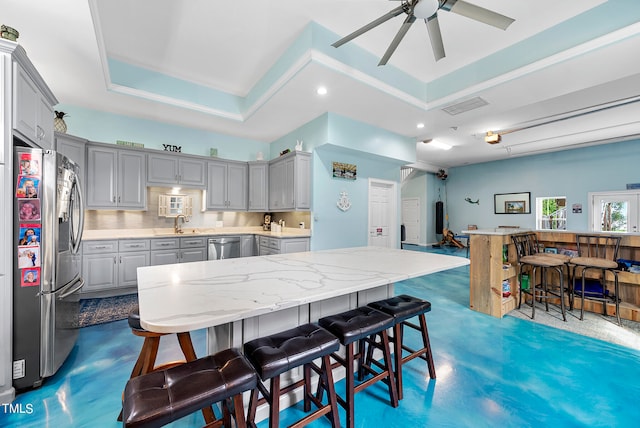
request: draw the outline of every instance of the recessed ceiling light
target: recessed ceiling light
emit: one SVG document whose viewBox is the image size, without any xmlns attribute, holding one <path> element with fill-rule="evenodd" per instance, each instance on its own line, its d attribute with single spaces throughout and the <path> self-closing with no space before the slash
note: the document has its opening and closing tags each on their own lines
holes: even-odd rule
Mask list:
<svg viewBox="0 0 640 428">
<path fill-rule="evenodd" d="M 425 124 L 424 126 L 424 123 L 418 123 L 417 126 L 418 129 L 420 129 L 424 128 Z"/>
<path fill-rule="evenodd" d="M 319 86 L 316 91 L 318 95 L 326 95 L 327 93 L 327 88 L 323 86 Z"/>
</svg>

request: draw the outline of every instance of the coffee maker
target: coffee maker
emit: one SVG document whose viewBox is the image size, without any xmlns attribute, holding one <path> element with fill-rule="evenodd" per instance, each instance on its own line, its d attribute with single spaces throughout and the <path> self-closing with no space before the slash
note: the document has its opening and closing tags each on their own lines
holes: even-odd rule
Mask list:
<svg viewBox="0 0 640 428">
<path fill-rule="evenodd" d="M 268 213 L 264 215 L 264 217 L 263 230 L 267 231 L 271 230 L 271 214 Z"/>
</svg>

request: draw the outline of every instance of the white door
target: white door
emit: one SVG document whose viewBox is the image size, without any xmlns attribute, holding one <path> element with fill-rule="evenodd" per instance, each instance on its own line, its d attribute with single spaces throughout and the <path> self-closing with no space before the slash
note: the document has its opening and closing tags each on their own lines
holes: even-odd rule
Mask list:
<svg viewBox="0 0 640 428">
<path fill-rule="evenodd" d="M 591 203 L 591 224 L 594 231 L 636 232 L 638 231 L 640 196 L 637 190 L 627 192 L 590 193 Z"/>
<path fill-rule="evenodd" d="M 369 178 L 369 234 L 368 245 L 392 248 L 397 248 L 397 228 L 399 227 L 397 221 L 397 187 L 395 182 Z"/>
<path fill-rule="evenodd" d="M 416 244 L 416 245 L 420 243 L 420 203 L 419 198 L 406 198 L 402 200 L 402 218 L 401 222 L 405 227 L 406 236 L 404 243 Z"/>
</svg>

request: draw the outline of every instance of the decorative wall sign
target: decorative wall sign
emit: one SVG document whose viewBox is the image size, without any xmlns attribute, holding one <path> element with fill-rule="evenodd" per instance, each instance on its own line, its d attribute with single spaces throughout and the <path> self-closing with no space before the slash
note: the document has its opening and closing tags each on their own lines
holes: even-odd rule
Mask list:
<svg viewBox="0 0 640 428">
<path fill-rule="evenodd" d="M 582 213 L 582 204 L 578 203 L 572 205 L 572 212 L 575 213 Z"/>
<path fill-rule="evenodd" d="M 344 212 L 350 209 L 351 207 L 351 203 L 348 197 L 348 195 L 346 191 L 342 191 L 340 194 L 340 198 L 338 199 L 337 204 L 338 208 Z"/>
<path fill-rule="evenodd" d="M 356 179 L 356 174 L 357 166 L 353 164 L 342 163 L 338 162 L 333 162 L 333 177 L 354 180 Z"/>
<path fill-rule="evenodd" d="M 163 148 L 164 151 L 180 153 L 182 148 L 181 146 L 172 145 L 168 144 L 162 144 Z"/>
</svg>

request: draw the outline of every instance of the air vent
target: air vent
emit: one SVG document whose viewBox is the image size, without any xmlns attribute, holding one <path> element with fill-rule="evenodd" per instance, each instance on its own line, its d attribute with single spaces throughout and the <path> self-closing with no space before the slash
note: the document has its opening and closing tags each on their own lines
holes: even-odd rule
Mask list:
<svg viewBox="0 0 640 428">
<path fill-rule="evenodd" d="M 489 104 L 487 101 L 479 97 L 476 97 L 471 99 L 460 102 L 446 107 L 442 109 L 442 110 L 451 115 L 455 115 L 469 111 Z"/>
</svg>

